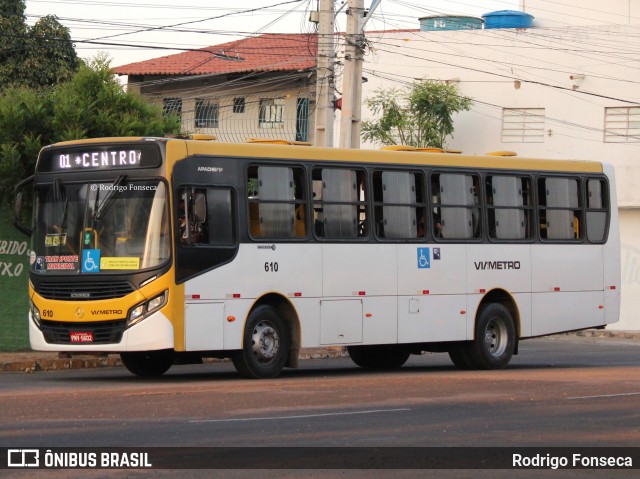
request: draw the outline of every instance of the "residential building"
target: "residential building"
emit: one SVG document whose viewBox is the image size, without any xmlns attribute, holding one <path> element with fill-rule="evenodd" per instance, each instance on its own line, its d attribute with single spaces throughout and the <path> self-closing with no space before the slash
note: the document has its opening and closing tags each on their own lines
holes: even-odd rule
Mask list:
<svg viewBox="0 0 640 479">
<path fill-rule="evenodd" d="M 311 34 L 264 34 L 201 49 L 193 50 L 116 67 L 114 73 L 128 76 L 127 86 L 130 91 L 136 91 L 162 107 L 165 113 L 179 115 L 184 133 L 201 133 L 215 135 L 220 141 L 244 141 L 248 138 L 273 138 L 303 141 L 313 141 L 312 104 L 315 98 L 315 73 L 317 42 L 316 36 Z"/>
</svg>

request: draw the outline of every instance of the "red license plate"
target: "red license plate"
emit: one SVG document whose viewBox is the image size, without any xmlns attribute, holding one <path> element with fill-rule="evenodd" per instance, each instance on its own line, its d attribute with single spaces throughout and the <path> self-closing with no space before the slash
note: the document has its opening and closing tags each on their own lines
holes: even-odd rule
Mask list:
<svg viewBox="0 0 640 479">
<path fill-rule="evenodd" d="M 93 332 L 70 332 L 70 339 L 72 343 L 89 343 L 94 341 L 94 339 Z"/>
</svg>

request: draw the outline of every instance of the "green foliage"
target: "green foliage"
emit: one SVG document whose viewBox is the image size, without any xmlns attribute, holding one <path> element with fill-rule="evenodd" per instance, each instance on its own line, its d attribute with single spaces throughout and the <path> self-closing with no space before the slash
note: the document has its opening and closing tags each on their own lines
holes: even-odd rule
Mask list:
<svg viewBox="0 0 640 479">
<path fill-rule="evenodd" d="M 76 53 L 67 28 L 60 24 L 55 16 L 49 15 L 43 17 L 34 25 L 30 27 L 26 24 L 24 0 L 0 0 L 0 32 L 2 32 L 2 42 L 0 42 L 0 87 L 15 86 L 24 86 L 37 87 L 53 85 L 59 82 L 68 80 L 79 67 L 81 62 Z"/>
<path fill-rule="evenodd" d="M 52 94 L 56 108 L 52 128 L 60 133 L 60 140 L 112 136 L 162 136 L 166 133 L 179 131 L 179 121 L 164 118 L 160 108 L 151 105 L 139 95 L 125 92 L 120 84 L 111 72 L 108 61 L 104 58 L 97 58 L 82 67 L 70 82 L 58 86 Z"/>
<path fill-rule="evenodd" d="M 108 60 L 101 57 L 82 65 L 70 81 L 45 89 L 36 89 L 25 87 L 9 87 L 0 92 L 0 196 L 6 203 L 10 199 L 13 188 L 17 182 L 33 173 L 38 153 L 42 147 L 55 142 L 85 138 L 123 136 L 163 136 L 168 133 L 179 133 L 180 125 L 176 118 L 164 118 L 160 107 L 151 105 L 139 95 L 126 92 L 111 72 Z"/>
<path fill-rule="evenodd" d="M 434 147 L 443 148 L 447 137 L 454 133 L 453 118 L 454 113 L 468 110 L 472 102 L 470 98 L 461 96 L 456 86 L 440 82 L 424 80 L 404 89 L 377 89 L 375 95 L 364 102 L 377 119 L 362 122 L 362 138 L 367 141 L 388 145 L 400 144 L 417 147 Z"/>
</svg>

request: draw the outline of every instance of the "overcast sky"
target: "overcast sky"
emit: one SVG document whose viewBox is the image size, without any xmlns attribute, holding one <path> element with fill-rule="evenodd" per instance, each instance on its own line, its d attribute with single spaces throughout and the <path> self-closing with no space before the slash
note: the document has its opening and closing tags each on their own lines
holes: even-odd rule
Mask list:
<svg viewBox="0 0 640 479">
<path fill-rule="evenodd" d="M 69 28 L 79 56 L 88 58 L 104 51 L 112 60 L 112 67 L 179 52 L 176 48 L 199 48 L 235 40 L 251 34 L 267 32 L 296 33 L 313 31 L 314 25 L 308 22 L 309 11 L 317 9 L 317 0 L 236 0 L 184 0 L 180 2 L 173 0 L 27 0 L 27 22 L 33 25 L 42 15 L 55 14 L 60 22 Z M 457 14 L 477 16 L 496 10 L 518 9 L 519 0 L 383 0 L 366 28 L 372 30 L 403 28 L 418 28 L 418 17 L 442 14 Z M 344 15 L 342 11 L 338 16 L 338 27 L 344 29 Z M 89 40 L 101 43 L 92 45 L 81 42 Z M 347 0 L 335 2 L 337 9 Z M 365 9 L 370 6 L 372 0 L 365 0 Z"/>
</svg>

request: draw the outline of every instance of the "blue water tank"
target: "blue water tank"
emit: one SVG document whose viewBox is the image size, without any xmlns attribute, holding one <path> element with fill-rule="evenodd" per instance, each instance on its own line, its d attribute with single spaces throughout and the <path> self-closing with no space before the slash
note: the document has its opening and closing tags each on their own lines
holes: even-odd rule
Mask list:
<svg viewBox="0 0 640 479">
<path fill-rule="evenodd" d="M 492 12 L 482 15 L 482 17 L 485 21 L 485 29 L 506 28 L 531 28 L 534 17 L 532 15 L 522 12 L 510 10 L 504 10 Z"/>
<path fill-rule="evenodd" d="M 462 30 L 481 29 L 484 21 L 480 18 L 467 16 L 458 16 L 447 15 L 443 16 L 432 16 L 419 18 L 421 31 Z"/>
</svg>

